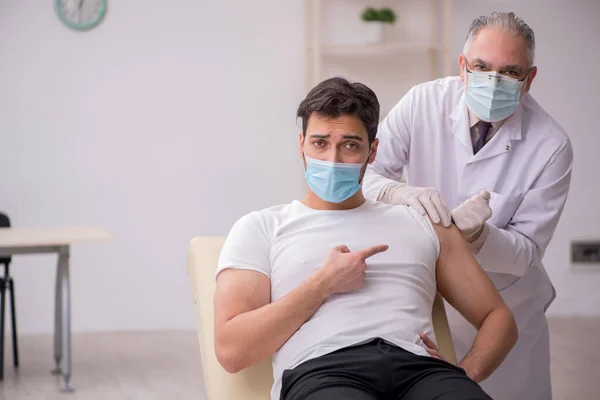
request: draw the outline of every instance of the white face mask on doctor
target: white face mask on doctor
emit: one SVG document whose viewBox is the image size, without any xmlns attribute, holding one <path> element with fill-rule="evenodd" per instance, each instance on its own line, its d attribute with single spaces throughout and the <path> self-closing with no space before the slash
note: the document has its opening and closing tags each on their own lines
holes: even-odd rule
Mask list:
<svg viewBox="0 0 600 400">
<path fill-rule="evenodd" d="M 494 71 L 470 71 L 467 67 L 468 81 L 466 95 L 466 100 L 467 104 L 471 110 L 479 119 L 489 122 L 496 122 L 504 119 L 511 115 L 519 105 L 522 88 L 528 75 L 521 80 L 510 78 Z"/>
</svg>

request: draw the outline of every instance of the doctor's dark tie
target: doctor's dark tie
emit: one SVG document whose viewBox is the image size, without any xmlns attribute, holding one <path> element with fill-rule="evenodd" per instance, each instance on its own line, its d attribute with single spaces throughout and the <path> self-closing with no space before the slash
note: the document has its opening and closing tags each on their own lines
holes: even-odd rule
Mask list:
<svg viewBox="0 0 600 400">
<path fill-rule="evenodd" d="M 489 130 L 492 126 L 492 124 L 488 122 L 483 121 L 479 121 L 477 125 L 478 125 L 479 134 L 479 138 L 475 144 L 473 148 L 474 155 L 475 154 L 485 145 L 485 140 L 489 131 Z"/>
</svg>

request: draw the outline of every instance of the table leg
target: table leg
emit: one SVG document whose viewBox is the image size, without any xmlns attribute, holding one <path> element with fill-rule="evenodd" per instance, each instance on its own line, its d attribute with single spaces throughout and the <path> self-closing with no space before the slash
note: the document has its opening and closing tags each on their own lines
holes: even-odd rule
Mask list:
<svg viewBox="0 0 600 400">
<path fill-rule="evenodd" d="M 59 253 L 56 276 L 55 291 L 55 309 L 54 332 L 54 351 L 55 369 L 51 371 L 53 375 L 61 375 L 61 356 L 62 352 L 61 345 L 61 321 L 62 319 L 61 314 L 62 310 L 61 301 L 61 277 L 62 271 L 61 264 L 63 261 Z"/>
<path fill-rule="evenodd" d="M 61 367 L 63 379 L 63 386 L 61 389 L 62 392 L 72 392 L 73 390 L 69 385 L 71 374 L 71 338 L 70 293 L 69 270 L 69 246 L 64 246 L 59 253 L 60 260 L 59 265 L 62 270 L 61 275 L 61 342 L 61 356 L 62 360 Z"/>
<path fill-rule="evenodd" d="M 4 315 L 6 306 L 5 305 L 5 294 L 6 288 L 4 279 L 0 279 L 0 285 L 3 285 L 0 288 L 0 351 L 2 352 L 0 356 L 0 382 L 3 378 L 4 356 L 3 358 L 4 350 Z"/>
</svg>

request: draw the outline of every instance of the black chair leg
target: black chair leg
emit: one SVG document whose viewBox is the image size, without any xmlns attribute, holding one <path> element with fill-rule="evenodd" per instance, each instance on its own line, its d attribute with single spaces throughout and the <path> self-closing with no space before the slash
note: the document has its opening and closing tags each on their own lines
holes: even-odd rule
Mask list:
<svg viewBox="0 0 600 400">
<path fill-rule="evenodd" d="M 9 283 L 10 296 L 11 308 L 12 332 L 13 357 L 13 364 L 15 368 L 19 367 L 18 347 L 17 336 L 16 311 L 15 298 L 15 291 L 14 280 L 11 279 Z"/>
<path fill-rule="evenodd" d="M 4 358 L 4 322 L 5 300 L 5 291 L 6 289 L 5 282 L 2 278 L 0 281 L 0 380 L 3 380 Z"/>
</svg>

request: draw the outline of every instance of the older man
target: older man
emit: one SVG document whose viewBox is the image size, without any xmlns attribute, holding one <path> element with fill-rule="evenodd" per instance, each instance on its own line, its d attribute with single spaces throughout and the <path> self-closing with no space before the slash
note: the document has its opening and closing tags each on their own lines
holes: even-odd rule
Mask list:
<svg viewBox="0 0 600 400">
<path fill-rule="evenodd" d="M 512 13 L 494 13 L 474 19 L 459 57 L 460 77 L 449 77 L 413 87 L 382 122 L 379 129 L 380 146 L 377 158 L 367 171 L 365 178 L 365 194 L 370 198 L 393 204 L 406 204 L 446 226 L 453 220 L 483 268 L 488 274 L 513 312 L 519 327 L 519 341 L 503 364 L 482 386 L 495 400 L 551 400 L 549 336 L 545 311 L 555 297 L 555 291 L 542 263 L 542 258 L 561 215 L 569 190 L 573 155 L 570 140 L 560 126 L 540 106 L 528 92 L 536 75 L 534 33 L 528 25 Z M 448 311 L 458 356 L 466 354 L 476 332 L 459 314 Z M 408 185 L 398 183 L 405 172 Z M 455 207 L 451 213 L 445 204 Z"/>
<path fill-rule="evenodd" d="M 237 221 L 229 234 L 219 259 L 215 300 L 215 347 L 217 358 L 227 371 L 236 372 L 266 358 L 272 357 L 275 382 L 271 394 L 271 400 L 490 400 L 477 383 L 486 378 L 503 360 L 516 341 L 517 331 L 513 317 L 489 279 L 477 263 L 457 229 L 436 226 L 409 207 L 366 200 L 362 193 L 361 182 L 368 164 L 376 160 L 379 105 L 376 95 L 366 86 L 333 77 L 317 85 L 300 105 L 298 115 L 302 120 L 302 132 L 299 136 L 300 157 L 305 167 L 308 190 L 304 199 L 249 213 Z M 457 366 L 429 355 L 423 343 L 424 337 L 433 333 L 431 310 L 437 290 L 468 319 L 478 332 L 469 350 Z"/>
</svg>

